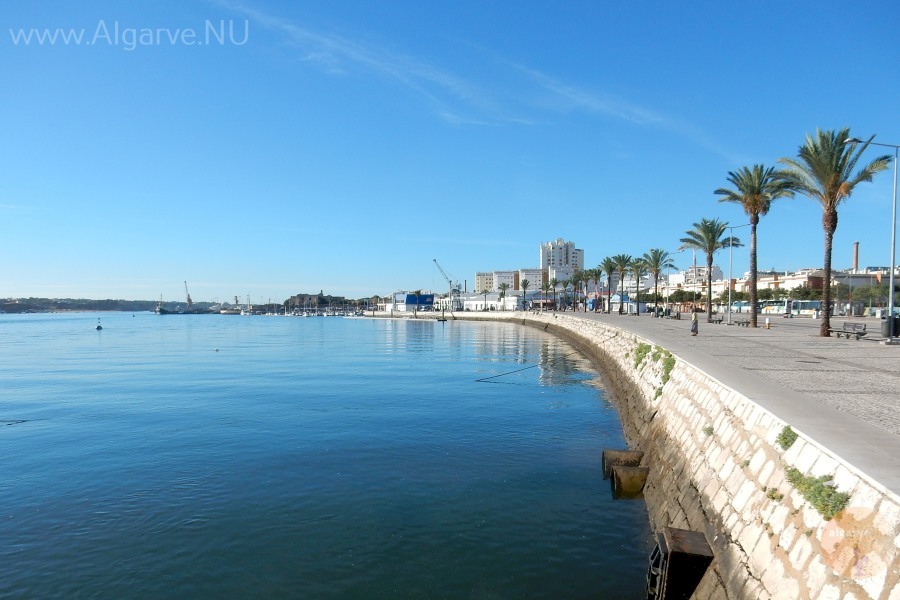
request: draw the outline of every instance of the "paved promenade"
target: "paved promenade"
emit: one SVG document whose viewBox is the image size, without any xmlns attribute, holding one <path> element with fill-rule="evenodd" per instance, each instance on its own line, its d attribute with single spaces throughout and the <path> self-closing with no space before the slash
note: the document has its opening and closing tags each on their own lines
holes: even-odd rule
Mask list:
<svg viewBox="0 0 900 600">
<path fill-rule="evenodd" d="M 630 331 L 673 352 L 734 389 L 739 391 L 895 493 L 900 495 L 900 345 L 886 346 L 880 334 L 880 320 L 832 318 L 832 325 L 839 327 L 846 319 L 867 323 L 869 334 L 860 340 L 818 337 L 821 321 L 805 318 L 770 317 L 770 329 L 764 329 L 765 319 L 760 316 L 758 329 L 705 323 L 705 315 L 701 314 L 699 336 L 691 337 L 689 315 L 682 315 L 682 320 L 629 316 L 566 312 L 558 316 L 594 319 Z M 545 318 L 554 319 L 551 312 Z"/>
</svg>

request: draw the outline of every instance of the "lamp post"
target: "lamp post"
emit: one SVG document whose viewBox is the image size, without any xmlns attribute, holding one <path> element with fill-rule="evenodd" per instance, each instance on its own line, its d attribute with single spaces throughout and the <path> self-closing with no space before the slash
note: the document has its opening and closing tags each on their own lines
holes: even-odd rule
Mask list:
<svg viewBox="0 0 900 600">
<path fill-rule="evenodd" d="M 891 345 L 897 343 L 893 336 L 894 320 L 894 290 L 895 268 L 896 240 L 896 219 L 897 203 L 898 153 L 900 153 L 900 145 L 888 144 L 869 141 L 868 144 L 885 147 L 893 148 L 895 153 L 894 160 L 893 195 L 892 194 L 891 244 L 888 304 L 888 337 L 884 344 Z M 845 143 L 857 144 L 863 142 L 858 138 L 848 138 Z"/>
<path fill-rule="evenodd" d="M 727 287 L 728 285 L 728 306 L 727 310 L 728 318 L 728 324 L 732 325 L 732 286 L 733 276 L 732 272 L 733 266 L 733 243 L 734 241 L 733 230 L 737 228 L 747 227 L 751 225 L 750 223 L 736 226 L 729 226 L 730 233 L 729 240 L 729 277 Z"/>
</svg>

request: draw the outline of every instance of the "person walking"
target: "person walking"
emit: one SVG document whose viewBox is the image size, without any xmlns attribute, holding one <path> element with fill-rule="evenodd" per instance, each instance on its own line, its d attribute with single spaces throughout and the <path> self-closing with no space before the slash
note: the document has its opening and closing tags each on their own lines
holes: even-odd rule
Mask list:
<svg viewBox="0 0 900 600">
<path fill-rule="evenodd" d="M 693 307 L 691 315 L 691 327 L 690 325 L 691 336 L 697 336 L 698 334 L 699 325 L 697 309 Z"/>
</svg>

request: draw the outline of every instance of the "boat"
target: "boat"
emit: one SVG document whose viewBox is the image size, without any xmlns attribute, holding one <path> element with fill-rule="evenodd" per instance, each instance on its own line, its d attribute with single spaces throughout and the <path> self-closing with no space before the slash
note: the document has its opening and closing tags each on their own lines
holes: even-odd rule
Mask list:
<svg viewBox="0 0 900 600">
<path fill-rule="evenodd" d="M 161 295 L 154 312 L 159 315 L 186 314 L 210 314 L 212 311 L 196 308 L 193 307 L 193 301 L 189 293 L 186 281 L 185 282 L 185 287 L 187 307 L 185 310 L 168 310 L 165 306 Z"/>
<path fill-rule="evenodd" d="M 241 315 L 242 313 L 239 300 L 236 295 L 234 298 L 234 304 L 231 306 L 225 306 L 219 310 L 219 314 L 228 315 Z"/>
<path fill-rule="evenodd" d="M 171 311 L 167 310 L 164 306 L 163 300 L 161 295 L 154 312 L 159 315 L 172 314 Z"/>
</svg>

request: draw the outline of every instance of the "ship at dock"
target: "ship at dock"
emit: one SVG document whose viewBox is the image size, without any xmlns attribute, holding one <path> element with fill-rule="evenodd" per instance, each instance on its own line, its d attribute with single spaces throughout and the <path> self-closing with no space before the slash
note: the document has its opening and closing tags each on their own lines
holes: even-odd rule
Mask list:
<svg viewBox="0 0 900 600">
<path fill-rule="evenodd" d="M 171 310 L 167 309 L 161 295 L 159 301 L 156 306 L 154 312 L 159 315 L 182 314 L 211 314 L 211 311 L 204 309 L 194 308 L 192 299 L 188 290 L 187 281 L 184 282 L 185 287 L 187 306 L 186 310 Z"/>
</svg>

